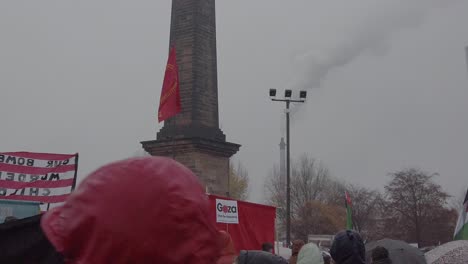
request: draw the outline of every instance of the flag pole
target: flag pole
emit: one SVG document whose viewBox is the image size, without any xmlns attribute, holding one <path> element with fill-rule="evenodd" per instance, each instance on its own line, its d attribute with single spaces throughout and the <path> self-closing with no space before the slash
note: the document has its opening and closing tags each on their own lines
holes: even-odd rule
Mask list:
<svg viewBox="0 0 468 264">
<path fill-rule="evenodd" d="M 77 177 L 78 165 L 79 155 L 77 152 L 75 155 L 75 169 L 73 181 L 71 189 L 71 192 L 73 192 L 76 186 Z M 47 203 L 47 206 L 46 211 L 49 211 L 50 207 L 50 203 Z"/>
<path fill-rule="evenodd" d="M 227 181 L 228 181 L 227 184 L 227 193 L 226 193 L 228 198 L 230 198 L 230 186 L 231 170 L 231 163 L 232 162 L 228 161 L 228 169 L 227 176 L 228 174 Z"/>
<path fill-rule="evenodd" d="M 76 186 L 77 177 L 78 165 L 79 155 L 80 154 L 76 153 L 75 158 L 75 171 L 72 187 L 71 191 L 73 192 Z"/>
<path fill-rule="evenodd" d="M 276 255 L 279 255 L 279 250 L 278 235 L 277 225 L 276 216 L 275 219 L 275 225 L 274 229 L 275 229 L 274 233 L 276 234 L 274 234 L 275 240 L 274 238 L 274 243 L 276 247 Z"/>
<path fill-rule="evenodd" d="M 351 198 L 348 192 L 346 190 L 345 193 L 345 199 L 346 217 L 346 229 L 351 230 L 353 229 L 354 225 L 353 226 L 352 215 L 352 205 Z"/>
</svg>

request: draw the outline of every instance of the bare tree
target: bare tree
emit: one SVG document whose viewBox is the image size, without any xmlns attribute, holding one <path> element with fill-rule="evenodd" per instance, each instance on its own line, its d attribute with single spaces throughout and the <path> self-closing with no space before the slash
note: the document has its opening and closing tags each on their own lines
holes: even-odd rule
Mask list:
<svg viewBox="0 0 468 264">
<path fill-rule="evenodd" d="M 306 203 L 298 210 L 296 218 L 292 221 L 292 231 L 298 239 L 307 240 L 308 235 L 313 234 L 334 234 L 341 230 L 345 225 L 345 209 L 343 206 L 331 205 L 316 201 L 310 201 Z"/>
<path fill-rule="evenodd" d="M 264 187 L 265 195 L 267 198 L 267 203 L 274 206 L 278 208 L 277 213 L 277 217 L 280 222 L 282 222 L 285 220 L 286 198 L 286 186 L 282 178 L 283 177 L 280 172 L 279 168 L 275 165 L 270 171 L 265 183 Z"/>
<path fill-rule="evenodd" d="M 277 208 L 276 213 L 276 230 L 280 240 L 286 239 L 285 231 L 286 223 L 286 192 L 285 175 L 281 175 L 280 168 L 275 164 L 270 171 L 265 182 L 264 186 L 264 190 L 267 203 Z"/>
<path fill-rule="evenodd" d="M 352 200 L 352 214 L 353 224 L 356 231 L 360 232 L 362 236 L 366 239 L 371 239 L 376 236 L 377 229 L 376 225 L 379 223 L 375 220 L 380 217 L 382 211 L 382 207 L 383 197 L 378 191 L 369 189 L 361 186 L 355 185 L 348 185 L 346 188 Z"/>
<path fill-rule="evenodd" d="M 229 180 L 229 196 L 232 198 L 240 200 L 246 200 L 248 197 L 248 189 L 249 183 L 248 172 L 246 168 L 239 162 L 238 162 L 236 167 L 232 166 L 230 166 Z"/>
<path fill-rule="evenodd" d="M 401 229 L 406 227 L 406 233 L 413 234 L 406 240 L 412 240 L 420 245 L 422 241 L 423 228 L 427 227 L 434 212 L 440 212 L 446 204 L 448 196 L 442 189 L 441 186 L 433 182 L 433 178 L 438 174 L 430 174 L 417 169 L 407 169 L 391 174 L 392 178 L 389 184 L 384 187 L 387 195 L 389 212 Z"/>
<path fill-rule="evenodd" d="M 291 184 L 291 215 L 294 217 L 300 208 L 302 208 L 307 202 L 314 201 L 327 202 L 335 200 L 336 188 L 343 190 L 341 197 L 343 197 L 344 191 L 344 187 L 332 178 L 329 173 L 328 169 L 324 167 L 321 163 L 311 158 L 306 153 L 300 156 L 298 161 L 292 163 Z M 267 202 L 281 208 L 286 208 L 286 190 L 285 181 L 280 174 L 280 171 L 277 166 L 274 166 L 266 180 L 265 185 L 265 190 L 267 198 Z"/>
<path fill-rule="evenodd" d="M 294 235 L 302 237 L 305 232 L 329 232 L 336 229 L 333 225 L 339 217 L 329 217 L 332 211 L 339 214 L 344 212 L 344 210 L 336 210 L 336 208 L 342 208 L 344 199 L 344 186 L 330 176 L 328 169 L 319 162 L 303 153 L 297 161 L 292 163 L 291 184 L 291 228 Z M 286 195 L 286 186 L 278 168 L 275 166 L 270 172 L 265 185 L 266 196 L 269 203 L 278 207 L 278 218 L 280 225 L 284 225 L 285 221 Z M 336 219 L 332 221 L 323 221 L 331 218 Z M 342 217 L 344 220 L 344 213 Z M 310 221 L 314 219 L 317 221 Z"/>
<path fill-rule="evenodd" d="M 458 212 L 460 212 L 464 210 L 464 206 L 465 198 L 467 194 L 467 187 L 460 192 L 459 193 L 458 195 L 450 197 L 449 202 L 450 207 L 454 209 Z"/>
<path fill-rule="evenodd" d="M 299 159 L 299 161 L 293 164 L 291 183 L 291 204 L 293 215 L 294 217 L 296 212 L 308 202 L 313 201 L 319 201 L 323 202 L 327 201 L 330 195 L 329 191 L 333 181 L 327 168 L 326 168 L 319 162 L 305 154 L 303 154 Z"/>
<path fill-rule="evenodd" d="M 453 236 L 458 216 L 458 212 L 452 208 L 448 208 L 441 207 L 437 208 L 434 208 L 432 212 L 426 220 L 423 231 L 421 236 L 422 244 L 421 246 L 434 246 L 448 242 L 453 240 Z"/>
</svg>

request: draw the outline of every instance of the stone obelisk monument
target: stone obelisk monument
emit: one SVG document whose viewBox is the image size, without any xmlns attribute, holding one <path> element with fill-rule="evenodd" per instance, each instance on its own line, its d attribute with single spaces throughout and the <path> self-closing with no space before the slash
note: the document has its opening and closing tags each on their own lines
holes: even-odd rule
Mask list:
<svg viewBox="0 0 468 264">
<path fill-rule="evenodd" d="M 170 44 L 176 47 L 180 83 L 181 111 L 178 115 L 165 121 L 163 128 L 157 133 L 156 140 L 140 142 L 144 149 L 153 156 L 164 156 L 171 157 L 190 168 L 201 180 L 211 194 L 228 195 L 229 158 L 239 150 L 240 145 L 226 142 L 226 137 L 219 127 L 217 69 L 216 31 L 215 0 L 172 0 L 172 6 L 170 36 Z"/>
</svg>

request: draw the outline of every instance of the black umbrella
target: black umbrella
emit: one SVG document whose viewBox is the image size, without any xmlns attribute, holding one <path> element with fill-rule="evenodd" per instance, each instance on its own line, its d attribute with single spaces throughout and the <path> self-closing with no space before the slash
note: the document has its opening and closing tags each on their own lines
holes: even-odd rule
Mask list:
<svg viewBox="0 0 468 264">
<path fill-rule="evenodd" d="M 397 240 L 385 239 L 381 239 L 383 240 L 369 242 L 366 246 L 366 263 L 371 263 L 372 250 L 379 246 L 386 248 L 388 250 L 390 259 L 391 259 L 393 264 L 426 264 L 426 260 L 423 252 L 416 247 L 412 246 L 405 242 Z"/>
</svg>

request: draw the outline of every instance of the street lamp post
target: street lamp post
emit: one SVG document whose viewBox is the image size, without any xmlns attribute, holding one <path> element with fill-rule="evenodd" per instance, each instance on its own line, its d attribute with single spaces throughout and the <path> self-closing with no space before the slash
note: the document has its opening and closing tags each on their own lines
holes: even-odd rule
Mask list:
<svg viewBox="0 0 468 264">
<path fill-rule="evenodd" d="M 290 103 L 304 103 L 306 99 L 307 95 L 307 91 L 300 91 L 298 100 L 292 99 L 292 90 L 285 90 L 284 99 L 276 99 L 276 89 L 270 89 L 269 94 L 272 101 L 281 102 L 286 102 L 286 143 L 287 147 L 286 160 L 286 240 L 289 247 L 291 240 L 291 217 L 290 184 Z"/>
</svg>

